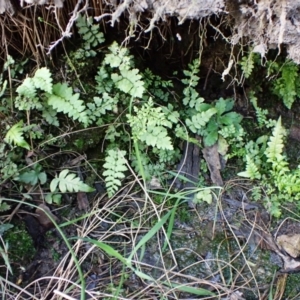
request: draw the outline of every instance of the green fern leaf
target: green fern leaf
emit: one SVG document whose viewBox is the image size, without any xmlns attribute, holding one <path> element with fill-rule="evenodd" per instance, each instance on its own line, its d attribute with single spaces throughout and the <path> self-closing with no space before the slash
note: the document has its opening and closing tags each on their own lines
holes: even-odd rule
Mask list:
<svg viewBox="0 0 300 300">
<path fill-rule="evenodd" d="M 227 105 L 227 101 L 229 101 L 222 98 L 221 98 L 217 100 L 215 105 L 215 109 L 216 108 L 219 115 L 221 115 L 225 112 L 226 112 Z"/>
<path fill-rule="evenodd" d="M 219 118 L 219 122 L 224 125 L 230 125 L 234 124 L 239 125 L 242 120 L 243 117 L 239 114 L 235 112 L 230 112 L 225 114 Z"/>
<path fill-rule="evenodd" d="M 142 98 L 144 91 L 144 82 L 140 79 L 142 79 L 142 77 L 139 73 L 139 69 L 134 69 L 120 68 L 121 75 L 119 75 L 115 73 L 111 75 L 112 80 L 115 82 L 117 88 L 126 93 L 131 95 L 133 97 L 137 97 Z"/>
<path fill-rule="evenodd" d="M 167 149 L 172 150 L 173 148 L 171 140 L 168 136 L 167 128 L 172 128 L 172 123 L 168 120 L 167 116 L 163 111 L 161 107 L 153 107 L 153 102 L 151 97 L 148 102 L 143 105 L 141 109 L 134 107 L 135 112 L 137 113 L 136 116 L 131 115 L 127 114 L 128 121 L 132 129 L 132 135 L 134 140 L 139 140 L 146 143 L 149 146 L 157 147 L 160 149 Z"/>
<path fill-rule="evenodd" d="M 37 97 L 36 96 L 36 90 L 33 79 L 31 78 L 26 78 L 22 83 L 16 90 L 19 95 L 19 96 L 23 96 L 29 98 L 29 99 Z"/>
<path fill-rule="evenodd" d="M 44 107 L 43 112 L 42 110 L 42 115 L 44 119 L 47 123 L 58 127 L 59 126 L 59 122 L 57 117 L 57 113 L 52 107 L 45 104 Z"/>
<path fill-rule="evenodd" d="M 249 155 L 246 155 L 246 171 L 242 172 L 240 172 L 236 175 L 243 177 L 249 178 L 253 180 L 256 179 L 261 179 L 261 175 L 258 169 L 258 168 L 252 159 Z"/>
<path fill-rule="evenodd" d="M 253 69 L 254 69 L 254 65 L 253 52 L 251 52 L 250 51 L 249 56 L 246 56 L 242 57 L 242 59 L 240 63 L 242 71 L 243 71 L 245 78 L 249 78 L 252 73 Z"/>
<path fill-rule="evenodd" d="M 125 176 L 124 172 L 127 171 L 126 161 L 125 157 L 126 153 L 125 151 L 116 150 L 112 149 L 108 151 L 108 154 L 105 159 L 105 163 L 103 166 L 105 170 L 103 173 L 103 175 L 105 178 L 106 187 L 107 191 L 109 197 L 112 197 L 118 190 L 121 185 L 121 181 Z"/>
<path fill-rule="evenodd" d="M 38 69 L 32 79 L 35 86 L 35 87 L 40 89 L 48 93 L 52 93 L 52 79 L 51 74 L 48 68 L 44 67 L 39 69 Z"/>
<path fill-rule="evenodd" d="M 114 68 L 118 68 L 122 65 L 121 64 L 130 66 L 128 65 L 132 64 L 130 62 L 131 58 L 128 53 L 128 49 L 120 47 L 117 43 L 118 42 L 113 42 L 109 49 L 111 53 L 110 53 L 106 55 L 104 60 L 105 64 L 110 65 L 110 67 Z"/>
<path fill-rule="evenodd" d="M 265 153 L 267 157 L 267 161 L 272 163 L 273 164 L 277 164 L 278 162 L 283 160 L 282 151 L 283 153 L 284 143 L 284 137 L 286 134 L 286 132 L 284 128 L 281 123 L 281 117 L 280 117 L 277 122 L 273 130 L 272 135 L 269 140 L 270 141 L 266 144 L 268 145 L 266 150 Z"/>
<path fill-rule="evenodd" d="M 72 88 L 68 87 L 66 83 L 62 84 L 58 83 L 53 86 L 53 94 L 48 94 L 48 105 L 50 105 L 58 112 L 62 112 L 66 114 L 70 117 L 81 122 L 86 126 L 89 124 L 89 120 L 86 108 L 83 101 L 79 99 L 79 94 L 77 93 L 73 94 Z"/>
<path fill-rule="evenodd" d="M 281 73 L 281 77 L 280 77 L 274 81 L 273 91 L 276 95 L 282 99 L 285 105 L 289 110 L 296 98 L 297 93 L 296 90 L 296 80 L 298 77 L 298 66 L 294 63 L 290 61 L 289 61 L 282 66 Z"/>
<path fill-rule="evenodd" d="M 30 98 L 29 97 L 17 96 L 14 103 L 16 108 L 17 108 L 20 110 L 24 110 L 29 111 L 33 109 L 42 110 L 43 110 L 43 103 L 38 97 L 34 97 Z"/>
<path fill-rule="evenodd" d="M 209 108 L 208 110 L 204 111 L 201 112 L 194 115 L 193 115 L 191 119 L 187 118 L 186 120 L 186 124 L 189 129 L 194 133 L 200 134 L 200 130 L 202 130 L 205 125 L 210 121 L 211 117 L 217 113 L 217 110 L 214 108 Z"/>
<path fill-rule="evenodd" d="M 61 171 L 58 177 L 57 176 L 51 181 L 50 186 L 50 190 L 53 194 L 56 190 L 58 186 L 60 191 L 61 192 L 63 193 L 68 192 L 80 192 L 78 191 L 85 192 L 93 192 L 95 189 L 82 182 L 79 177 L 76 177 L 76 174 L 72 173 L 67 169 L 66 169 L 62 171 Z"/>
<path fill-rule="evenodd" d="M 145 141 L 147 145 L 151 145 L 153 147 L 157 147 L 158 149 L 173 150 L 173 148 L 170 137 L 169 138 L 167 130 L 164 127 L 160 126 L 155 126 L 155 127 L 147 129 L 147 133 L 143 134 L 140 138 L 141 141 Z"/>
<path fill-rule="evenodd" d="M 25 149 L 30 150 L 30 146 L 29 145 L 25 140 L 23 136 L 24 131 L 23 130 L 23 121 L 21 121 L 11 127 L 8 132 L 7 132 L 4 140 L 11 145 L 16 145 Z"/>
</svg>

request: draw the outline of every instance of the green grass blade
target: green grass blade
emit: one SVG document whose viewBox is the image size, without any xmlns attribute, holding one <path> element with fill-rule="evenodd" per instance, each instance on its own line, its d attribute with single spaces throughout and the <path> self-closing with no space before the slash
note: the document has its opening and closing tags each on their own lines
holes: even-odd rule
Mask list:
<svg viewBox="0 0 300 300">
<path fill-rule="evenodd" d="M 185 292 L 196 295 L 201 296 L 216 296 L 214 293 L 206 289 L 200 288 L 196 288 L 184 285 L 180 285 L 180 284 L 164 282 L 163 284 L 172 288 L 175 288 L 180 291 Z"/>
<path fill-rule="evenodd" d="M 131 262 L 131 260 L 134 255 L 140 247 L 141 247 L 148 242 L 147 241 L 151 239 L 162 227 L 168 219 L 172 212 L 172 210 L 170 210 L 167 214 L 158 221 L 150 230 L 139 242 L 135 247 L 132 252 L 128 259 L 128 262 Z"/>
<path fill-rule="evenodd" d="M 166 239 L 163 246 L 162 251 L 165 251 L 168 245 L 168 241 L 170 240 L 173 230 L 175 219 L 175 215 L 177 208 L 179 204 L 180 199 L 177 199 L 177 200 L 173 208 L 172 208 L 169 222 L 167 230 L 167 234 Z"/>
<path fill-rule="evenodd" d="M 126 265 L 131 268 L 131 264 L 128 264 L 128 261 L 116 250 L 112 247 L 105 243 L 93 239 L 87 238 L 75 237 L 71 239 L 78 239 L 91 243 L 95 245 L 101 249 L 108 254 L 108 255 L 116 258 Z"/>
</svg>

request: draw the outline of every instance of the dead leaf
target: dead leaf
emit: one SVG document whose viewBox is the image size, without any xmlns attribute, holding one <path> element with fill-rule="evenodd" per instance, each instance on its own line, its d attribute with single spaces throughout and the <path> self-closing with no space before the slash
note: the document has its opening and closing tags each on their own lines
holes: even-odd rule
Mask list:
<svg viewBox="0 0 300 300">
<path fill-rule="evenodd" d="M 40 204 L 36 210 L 36 217 L 41 225 L 46 229 L 50 229 L 50 228 L 54 227 L 54 225 L 50 218 L 49 219 L 48 215 L 56 222 L 58 222 L 58 218 L 52 213 L 48 206 L 44 204 Z M 47 214 L 45 212 L 46 210 Z"/>
<path fill-rule="evenodd" d="M 241 292 L 237 291 L 236 291 L 231 294 L 230 295 L 228 299 L 231 300 L 245 300 L 245 298 L 241 296 L 243 296 L 243 294 Z"/>
<path fill-rule="evenodd" d="M 89 203 L 87 195 L 85 192 L 78 192 L 77 195 L 77 202 L 79 210 L 88 210 L 89 208 Z"/>
<path fill-rule="evenodd" d="M 283 247 L 276 243 L 272 235 L 267 231 L 250 226 L 243 222 L 242 226 L 239 229 L 238 234 L 245 237 L 250 243 L 252 242 L 261 248 L 266 250 L 270 250 L 274 252 L 282 259 L 283 263 L 283 268 L 279 271 L 282 273 L 293 273 L 300 272 L 300 261 L 296 258 L 291 257 Z M 251 237 L 248 236 L 251 234 Z"/>
<path fill-rule="evenodd" d="M 278 236 L 276 240 L 278 245 L 287 253 L 294 258 L 296 258 L 300 256 L 300 234 L 292 234 L 288 235 L 282 235 Z"/>
<path fill-rule="evenodd" d="M 278 300 L 282 299 L 284 293 L 286 289 L 286 283 L 288 275 L 286 274 L 279 274 L 277 278 L 276 284 L 275 284 L 274 288 L 276 288 L 273 298 L 274 299 L 278 299 Z"/>
<path fill-rule="evenodd" d="M 213 146 L 207 147 L 206 147 L 202 150 L 204 158 L 208 166 L 210 173 L 211 179 L 213 183 L 219 186 L 223 186 L 224 184 L 220 173 L 221 167 L 220 159 L 218 151 L 218 145 L 216 142 Z"/>
</svg>

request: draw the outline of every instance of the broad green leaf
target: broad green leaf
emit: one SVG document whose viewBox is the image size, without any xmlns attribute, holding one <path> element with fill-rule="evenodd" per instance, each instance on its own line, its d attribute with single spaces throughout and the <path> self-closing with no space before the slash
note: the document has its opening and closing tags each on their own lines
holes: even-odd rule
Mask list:
<svg viewBox="0 0 300 300">
<path fill-rule="evenodd" d="M 225 111 L 226 113 L 227 104 L 226 100 L 225 100 L 222 98 L 220 98 L 220 99 L 216 101 L 215 107 L 217 110 L 218 115 L 222 115 Z"/>
<path fill-rule="evenodd" d="M 217 131 L 213 131 L 209 133 L 208 133 L 205 135 L 203 140 L 205 145 L 209 147 L 213 145 L 217 142 L 218 138 L 218 133 Z"/>
<path fill-rule="evenodd" d="M 239 124 L 242 120 L 242 116 L 239 114 L 235 112 L 229 112 L 219 118 L 219 122 L 223 124 L 224 125 Z"/>
</svg>

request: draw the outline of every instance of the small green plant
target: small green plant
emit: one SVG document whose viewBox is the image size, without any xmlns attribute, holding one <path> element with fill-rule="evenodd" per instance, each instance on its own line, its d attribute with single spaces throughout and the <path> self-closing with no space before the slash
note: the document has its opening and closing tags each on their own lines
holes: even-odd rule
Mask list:
<svg viewBox="0 0 300 300">
<path fill-rule="evenodd" d="M 146 143 L 146 145 L 158 148 L 158 149 L 173 150 L 173 146 L 170 137 L 169 138 L 167 129 L 172 127 L 172 122 L 169 121 L 166 115 L 163 111 L 161 107 L 154 107 L 153 108 L 154 104 L 151 98 L 139 109 L 136 105 L 134 108 L 135 116 L 128 114 L 127 116 L 129 124 L 132 130 L 132 136 L 133 140 L 142 142 Z"/>
<path fill-rule="evenodd" d="M 29 145 L 25 140 L 23 135 L 24 135 L 23 121 L 21 120 L 16 124 L 11 127 L 6 133 L 4 141 L 11 145 L 14 145 L 30 150 L 30 146 Z"/>
<path fill-rule="evenodd" d="M 255 143 L 251 142 L 247 144 L 248 152 L 246 156 L 246 171 L 238 173 L 238 175 L 247 178 L 260 180 L 266 192 L 265 204 L 272 215 L 278 218 L 281 214 L 281 210 L 280 205 L 285 202 L 300 200 L 300 167 L 295 170 L 290 170 L 287 159 L 283 153 L 286 132 L 281 123 L 281 118 L 279 118 L 272 132 L 272 134 L 268 139 L 267 146 L 265 143 L 265 137 L 263 137 Z"/>
<path fill-rule="evenodd" d="M 68 169 L 66 169 L 62 171 L 61 170 L 60 174 L 53 179 L 50 184 L 50 191 L 53 193 L 57 191 L 57 188 L 59 188 L 59 191 L 63 193 L 70 192 L 80 192 L 78 191 L 85 192 L 91 192 L 95 190 L 86 184 L 85 183 L 84 184 L 78 176 L 77 178 L 75 173 L 71 173 Z"/>
<path fill-rule="evenodd" d="M 280 64 L 276 62 L 272 62 L 270 69 L 269 69 L 271 74 L 279 74 L 277 79 L 273 81 L 272 92 L 280 98 L 288 109 L 291 109 L 292 105 L 296 99 L 296 98 L 300 96 L 300 85 L 299 68 L 293 61 L 287 60 L 284 64 Z"/>
<path fill-rule="evenodd" d="M 258 125 L 259 128 L 263 128 L 265 126 L 268 128 L 273 128 L 276 124 L 276 120 L 275 120 L 268 118 L 268 111 L 267 109 L 263 109 L 259 107 L 257 102 L 258 100 L 254 92 L 250 92 L 249 97 L 249 99 L 253 106 L 255 110 L 257 119 Z"/>
<path fill-rule="evenodd" d="M 100 25 L 98 24 L 93 24 L 93 17 L 88 17 L 81 15 L 79 15 L 76 21 L 76 25 L 78 29 L 78 31 L 81 36 L 83 40 L 83 44 L 82 48 L 76 50 L 77 54 L 76 59 L 81 59 L 84 57 L 92 57 L 96 56 L 97 52 L 93 49 L 104 42 L 104 36 L 100 29 Z"/>
<path fill-rule="evenodd" d="M 196 75 L 199 73 L 199 60 L 194 60 L 192 64 L 189 65 L 189 70 L 184 71 L 184 73 L 187 78 L 183 79 L 182 81 L 185 86 L 183 93 L 184 96 L 182 100 L 184 105 L 184 108 L 181 113 L 181 117 L 184 119 L 188 129 L 193 133 L 202 137 L 203 137 L 204 146 L 211 146 L 219 140 L 219 136 L 222 135 L 227 138 L 233 137 L 237 136 L 237 132 L 241 131 L 242 128 L 240 124 L 242 120 L 242 115 L 232 111 L 234 104 L 233 99 L 225 99 L 221 98 L 211 104 L 203 102 L 205 101 L 198 93 L 195 88 L 200 78 Z"/>
<path fill-rule="evenodd" d="M 29 184 L 33 186 L 39 183 L 40 184 L 42 185 L 46 183 L 47 179 L 47 174 L 42 170 L 42 166 L 39 164 L 34 164 L 32 169 L 31 170 L 27 170 L 19 175 L 18 180 L 26 184 Z"/>
<path fill-rule="evenodd" d="M 189 129 L 194 133 L 203 137 L 204 145 L 207 146 L 211 146 L 217 142 L 220 134 L 227 137 L 232 137 L 236 136 L 237 132 L 242 129 L 240 124 L 242 120 L 242 116 L 240 114 L 231 111 L 233 107 L 234 103 L 233 99 L 225 99 L 221 98 L 213 104 L 202 103 L 196 106 L 193 112 L 189 111 L 190 117 L 186 119 L 186 124 Z"/>
<path fill-rule="evenodd" d="M 107 191 L 109 197 L 112 197 L 114 195 L 121 185 L 121 183 L 120 179 L 123 179 L 125 176 L 125 171 L 127 171 L 126 161 L 125 157 L 126 153 L 125 151 L 115 150 L 112 149 L 108 151 L 108 154 L 105 159 L 105 163 L 103 166 L 106 170 L 102 173 L 105 178 L 106 187 Z"/>
<path fill-rule="evenodd" d="M 245 78 L 249 78 L 250 77 L 255 66 L 255 52 L 254 54 L 251 50 L 248 55 L 249 56 L 243 56 L 240 62 L 239 63 L 243 72 L 243 74 Z"/>
</svg>

